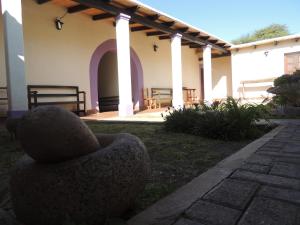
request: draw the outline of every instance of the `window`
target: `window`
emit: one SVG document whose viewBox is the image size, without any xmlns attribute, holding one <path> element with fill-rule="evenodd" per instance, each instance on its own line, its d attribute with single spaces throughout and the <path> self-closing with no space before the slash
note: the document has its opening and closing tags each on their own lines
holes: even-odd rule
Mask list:
<svg viewBox="0 0 300 225">
<path fill-rule="evenodd" d="M 296 70 L 300 70 L 300 52 L 297 52 L 293 53 L 285 54 L 285 73 L 287 74 L 291 74 L 295 72 Z"/>
</svg>

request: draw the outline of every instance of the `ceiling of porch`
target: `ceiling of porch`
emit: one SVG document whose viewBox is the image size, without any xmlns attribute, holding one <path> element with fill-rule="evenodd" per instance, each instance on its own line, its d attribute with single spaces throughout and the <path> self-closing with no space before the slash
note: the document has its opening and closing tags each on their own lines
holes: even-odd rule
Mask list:
<svg viewBox="0 0 300 225">
<path fill-rule="evenodd" d="M 160 40 L 166 40 L 171 39 L 172 34 L 179 33 L 182 35 L 182 45 L 192 48 L 201 53 L 204 46 L 208 45 L 212 45 L 212 57 L 219 57 L 231 55 L 229 49 L 232 46 L 227 42 L 208 33 L 185 23 L 164 13 L 136 1 L 130 0 L 35 0 L 39 4 L 51 3 L 66 8 L 66 11 L 71 14 L 78 13 L 82 13 L 91 17 L 93 21 L 104 20 L 115 26 L 115 18 L 117 14 L 122 13 L 129 14 L 131 17 L 130 26 L 131 32 L 144 32 L 146 36 L 156 36 Z"/>
</svg>

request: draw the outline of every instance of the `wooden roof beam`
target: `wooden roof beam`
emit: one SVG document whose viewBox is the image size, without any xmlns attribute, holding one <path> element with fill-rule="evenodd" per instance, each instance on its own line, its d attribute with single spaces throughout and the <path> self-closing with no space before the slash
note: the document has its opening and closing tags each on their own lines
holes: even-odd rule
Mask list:
<svg viewBox="0 0 300 225">
<path fill-rule="evenodd" d="M 96 21 L 97 20 L 101 20 L 115 17 L 115 16 L 109 13 L 104 13 L 100 14 L 92 16 L 92 19 Z"/>
<path fill-rule="evenodd" d="M 199 32 L 188 32 L 190 33 L 186 33 L 188 34 L 196 37 L 197 36 L 201 33 Z"/>
<path fill-rule="evenodd" d="M 49 2 L 51 0 L 37 0 L 35 1 L 39 4 L 43 4 Z"/>
<path fill-rule="evenodd" d="M 145 17 L 135 13 L 132 13 L 125 9 L 97 0 L 73 0 L 81 4 L 87 5 L 87 6 L 105 11 L 112 14 L 116 16 L 117 15 L 121 13 L 127 14 L 127 15 L 131 16 L 131 20 L 137 23 L 142 24 L 150 29 L 156 29 L 156 30 L 164 32 L 170 35 L 177 33 L 181 34 L 183 40 L 191 41 L 191 42 L 204 45 L 212 45 L 213 48 L 218 50 L 222 52 L 228 52 L 228 50 L 217 45 L 207 40 L 204 40 L 199 37 L 195 37 L 175 30 L 166 25 L 165 22 L 161 23 L 156 22 L 152 21 Z M 174 20 L 172 26 L 175 24 Z"/>
<path fill-rule="evenodd" d="M 177 31 L 183 32 L 183 33 L 187 31 L 188 31 L 189 27 L 186 27 L 182 28 L 178 28 Z"/>
<path fill-rule="evenodd" d="M 151 32 L 147 32 L 146 34 L 147 36 L 151 36 L 164 35 L 165 33 L 161 31 L 155 31 Z"/>
<path fill-rule="evenodd" d="M 136 6 L 131 7 L 124 9 L 131 13 L 136 13 L 140 7 L 138 5 Z"/>
<path fill-rule="evenodd" d="M 145 26 L 139 26 L 137 27 L 132 27 L 131 30 L 133 32 L 141 31 L 146 30 L 153 29 L 151 27 Z"/>
<path fill-rule="evenodd" d="M 208 40 L 209 42 L 214 44 L 218 42 L 218 40 Z"/>
<path fill-rule="evenodd" d="M 190 43 L 189 48 L 202 48 L 204 46 L 202 45 L 195 44 L 191 44 Z"/>
<path fill-rule="evenodd" d="M 192 42 L 182 42 L 181 45 L 184 46 L 188 46 L 192 44 Z"/>
<path fill-rule="evenodd" d="M 81 11 L 89 9 L 89 7 L 84 5 L 79 4 L 79 5 L 74 6 L 70 7 L 67 8 L 67 12 L 73 14 L 71 13 L 76 13 Z"/>
<path fill-rule="evenodd" d="M 162 35 L 164 36 L 159 36 L 159 40 L 162 40 L 171 39 L 171 36 L 169 35 Z"/>
<path fill-rule="evenodd" d="M 171 21 L 169 22 L 165 22 L 159 23 L 162 25 L 168 27 L 172 27 L 175 23 L 175 21 Z"/>
<path fill-rule="evenodd" d="M 202 35 L 198 37 L 204 40 L 207 40 L 211 37 L 204 35 L 203 37 Z"/>
<path fill-rule="evenodd" d="M 153 15 L 151 15 L 147 16 L 148 19 L 154 21 L 158 20 L 160 16 L 161 15 L 155 14 Z"/>
</svg>

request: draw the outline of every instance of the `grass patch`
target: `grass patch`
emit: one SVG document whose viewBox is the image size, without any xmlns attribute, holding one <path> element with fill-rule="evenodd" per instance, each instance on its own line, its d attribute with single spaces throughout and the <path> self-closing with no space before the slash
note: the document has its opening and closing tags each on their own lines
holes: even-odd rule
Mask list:
<svg viewBox="0 0 300 225">
<path fill-rule="evenodd" d="M 140 194 L 137 203 L 134 214 L 139 212 L 173 191 L 187 183 L 197 176 L 216 164 L 220 161 L 248 144 L 252 140 L 234 141 L 229 141 L 215 140 L 187 134 L 180 133 L 166 132 L 163 128 L 163 124 L 150 124 L 116 123 L 86 122 L 95 133 L 112 133 L 125 132 L 133 134 L 139 137 L 144 143 L 147 149 L 151 159 L 152 174 L 150 182 L 148 183 L 144 192 Z"/>
</svg>

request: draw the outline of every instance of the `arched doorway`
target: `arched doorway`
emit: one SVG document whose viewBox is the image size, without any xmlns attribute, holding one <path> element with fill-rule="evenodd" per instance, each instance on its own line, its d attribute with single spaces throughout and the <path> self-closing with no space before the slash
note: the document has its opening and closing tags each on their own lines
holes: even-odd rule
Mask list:
<svg viewBox="0 0 300 225">
<path fill-rule="evenodd" d="M 99 68 L 105 66 L 105 61 L 110 61 L 111 65 L 113 65 L 112 61 L 116 58 L 116 50 L 117 52 L 116 43 L 116 39 L 112 39 L 104 42 L 99 46 L 97 48 L 94 52 L 91 59 L 90 68 L 90 76 L 91 98 L 91 104 L 93 110 L 98 110 L 101 106 L 99 108 L 99 97 L 101 98 L 102 91 L 98 90 L 101 88 L 102 84 L 98 85 L 100 81 L 106 80 L 108 86 L 112 85 L 112 89 L 115 87 L 115 80 L 111 80 L 114 84 L 110 83 L 110 79 L 101 77 L 106 75 L 102 72 L 108 69 L 106 68 Z M 132 94 L 134 109 L 137 110 L 141 109 L 143 106 L 143 72 L 140 60 L 134 50 L 131 47 L 130 51 L 131 57 L 131 62 Z M 116 90 L 114 88 L 114 92 L 110 93 L 116 93 Z M 116 66 L 113 70 L 117 71 Z"/>
<path fill-rule="evenodd" d="M 99 63 L 98 70 L 98 99 L 99 111 L 101 112 L 112 111 L 116 111 L 118 110 L 119 98 L 118 77 L 117 62 L 117 55 L 115 51 L 110 51 L 106 53 L 105 53 L 101 59 Z"/>
</svg>

